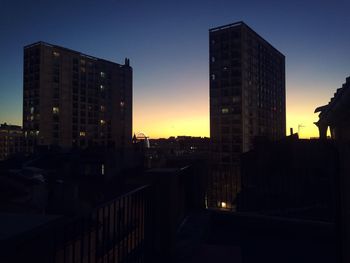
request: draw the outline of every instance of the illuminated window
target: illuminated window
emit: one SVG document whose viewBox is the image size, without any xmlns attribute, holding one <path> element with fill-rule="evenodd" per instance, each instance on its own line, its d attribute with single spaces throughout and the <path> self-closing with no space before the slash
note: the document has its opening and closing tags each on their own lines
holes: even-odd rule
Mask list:
<svg viewBox="0 0 350 263">
<path fill-rule="evenodd" d="M 58 114 L 59 112 L 59 108 L 57 107 L 53 107 L 52 110 L 53 114 Z"/>
<path fill-rule="evenodd" d="M 121 107 L 124 107 L 125 106 L 125 102 L 123 101 L 121 101 L 120 104 Z"/>
<path fill-rule="evenodd" d="M 229 109 L 227 108 L 222 108 L 222 110 L 221 110 L 223 114 L 227 114 L 229 111 Z"/>
<path fill-rule="evenodd" d="M 79 135 L 82 137 L 85 137 L 86 133 L 85 131 L 80 131 Z"/>
<path fill-rule="evenodd" d="M 215 74 L 212 74 L 211 77 L 212 80 L 215 80 L 216 77 Z"/>
<path fill-rule="evenodd" d="M 34 116 L 32 114 L 30 117 L 31 122 L 32 121 L 34 120 Z"/>
<path fill-rule="evenodd" d="M 227 206 L 226 202 L 221 202 L 221 206 L 222 208 L 226 208 Z"/>
<path fill-rule="evenodd" d="M 105 124 L 105 120 L 100 120 L 100 124 L 103 125 Z"/>
<path fill-rule="evenodd" d="M 100 108 L 101 112 L 104 112 L 105 110 L 105 106 L 101 105 Z"/>
<path fill-rule="evenodd" d="M 105 85 L 100 85 L 100 90 L 103 91 L 105 87 L 103 86 Z"/>
<path fill-rule="evenodd" d="M 105 72 L 100 72 L 100 74 L 101 78 L 105 78 L 106 75 Z"/>
<path fill-rule="evenodd" d="M 54 57 L 59 57 L 60 55 L 60 53 L 55 51 L 53 53 Z"/>
<path fill-rule="evenodd" d="M 103 163 L 101 166 L 101 174 L 104 175 L 105 173 L 105 168 Z"/>
<path fill-rule="evenodd" d="M 34 107 L 31 107 L 30 109 L 30 113 L 33 114 L 34 112 Z"/>
</svg>

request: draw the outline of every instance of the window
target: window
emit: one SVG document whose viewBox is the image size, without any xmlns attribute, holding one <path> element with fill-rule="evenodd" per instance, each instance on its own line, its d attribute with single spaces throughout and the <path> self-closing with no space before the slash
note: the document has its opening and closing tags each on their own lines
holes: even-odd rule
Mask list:
<svg viewBox="0 0 350 263">
<path fill-rule="evenodd" d="M 54 58 L 55 57 L 59 57 L 60 55 L 60 53 L 55 51 L 53 53 Z"/>
<path fill-rule="evenodd" d="M 100 108 L 101 112 L 104 112 L 105 110 L 105 106 L 101 105 Z"/>
<path fill-rule="evenodd" d="M 105 78 L 106 74 L 105 72 L 100 72 L 100 74 L 101 78 Z"/>
<path fill-rule="evenodd" d="M 80 131 L 79 135 L 82 137 L 85 137 L 86 136 L 86 132 L 84 131 Z"/>
<path fill-rule="evenodd" d="M 100 89 L 102 92 L 105 88 L 104 85 L 100 85 Z"/>
<path fill-rule="evenodd" d="M 59 114 L 59 108 L 57 107 L 53 107 L 52 110 L 53 114 Z"/>
<path fill-rule="evenodd" d="M 105 120 L 102 120 L 101 118 L 100 123 L 102 125 L 106 124 L 105 123 Z"/>
<path fill-rule="evenodd" d="M 222 108 L 221 112 L 224 114 L 225 114 L 229 113 L 229 109 L 227 108 Z"/>
<path fill-rule="evenodd" d="M 216 77 L 215 74 L 212 74 L 211 77 L 212 80 L 215 80 Z"/>
<path fill-rule="evenodd" d="M 125 106 L 125 102 L 123 101 L 121 101 L 120 104 L 121 107 L 124 107 Z"/>
<path fill-rule="evenodd" d="M 104 175 L 105 173 L 105 167 L 103 163 L 101 166 L 101 174 Z"/>
</svg>

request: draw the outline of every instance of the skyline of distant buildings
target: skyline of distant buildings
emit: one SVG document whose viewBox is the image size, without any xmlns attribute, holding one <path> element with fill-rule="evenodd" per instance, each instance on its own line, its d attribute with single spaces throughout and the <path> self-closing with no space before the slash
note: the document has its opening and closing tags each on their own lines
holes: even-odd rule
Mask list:
<svg viewBox="0 0 350 263">
<path fill-rule="evenodd" d="M 58 145 L 63 147 L 108 145 L 117 147 L 132 143 L 126 134 L 132 135 L 132 69 L 127 58 L 124 65 L 97 58 L 72 50 L 40 41 L 24 47 L 23 84 L 23 133 L 26 138 L 26 149 L 30 148 L 34 145 Z M 285 95 L 285 67 L 284 56 L 243 22 L 235 23 L 210 29 L 210 120 L 210 137 L 214 140 L 217 163 L 221 166 L 236 164 L 239 154 L 249 150 L 253 144 L 253 138 L 257 136 L 266 136 L 272 139 L 277 139 L 284 135 L 286 122 Z M 113 101 L 118 101 L 117 110 L 111 107 Z M 231 56 L 231 61 L 225 58 L 226 54 Z M 231 116 L 235 121 L 226 122 Z M 244 33 L 238 35 L 238 29 Z M 230 141 L 229 136 L 236 138 Z M 224 87 L 220 90 L 217 85 Z"/>
</svg>

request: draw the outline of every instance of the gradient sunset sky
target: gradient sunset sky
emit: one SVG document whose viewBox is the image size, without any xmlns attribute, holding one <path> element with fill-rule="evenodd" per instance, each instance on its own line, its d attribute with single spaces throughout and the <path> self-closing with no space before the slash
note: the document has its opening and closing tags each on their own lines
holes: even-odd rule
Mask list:
<svg viewBox="0 0 350 263">
<path fill-rule="evenodd" d="M 133 124 L 135 132 L 143 132 L 152 137 L 165 137 L 181 135 L 209 136 L 208 28 L 214 27 L 242 20 L 286 56 L 287 129 L 293 127 L 296 132 L 299 125 L 305 126 L 300 129 L 301 137 L 319 136 L 316 127 L 313 123 L 319 118 L 313 112 L 316 107 L 327 103 L 334 93 L 350 74 L 350 1 L 248 1 L 204 0 L 200 1 L 104 0 L 69 1 L 33 0 L 0 0 L 0 31 L 1 35 L 0 62 L 0 123 L 21 124 L 22 120 L 23 56 L 23 46 L 39 41 L 48 42 L 119 63 L 123 63 L 125 57 L 129 57 L 134 71 L 134 91 Z"/>
</svg>

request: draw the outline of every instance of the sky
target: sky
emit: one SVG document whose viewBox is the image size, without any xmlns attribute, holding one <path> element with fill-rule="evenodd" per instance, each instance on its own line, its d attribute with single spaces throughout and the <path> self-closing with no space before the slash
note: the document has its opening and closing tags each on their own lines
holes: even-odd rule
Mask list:
<svg viewBox="0 0 350 263">
<path fill-rule="evenodd" d="M 133 132 L 142 132 L 153 138 L 183 135 L 200 136 L 209 136 L 209 96 L 208 29 L 214 27 L 242 20 L 280 51 L 286 56 L 286 66 L 287 132 L 292 126 L 303 138 L 318 137 L 317 127 L 312 123 L 319 118 L 313 112 L 317 106 L 327 104 L 334 93 L 350 74 L 350 18 L 348 12 L 350 8 L 350 1 L 297 1 L 265 1 L 205 0 L 198 1 L 110 0 L 61 1 L 43 0 L 0 0 L 0 123 L 22 124 L 23 46 L 39 41 L 43 41 L 69 48 L 90 55 L 121 63 L 128 57 L 133 68 Z"/>
</svg>

